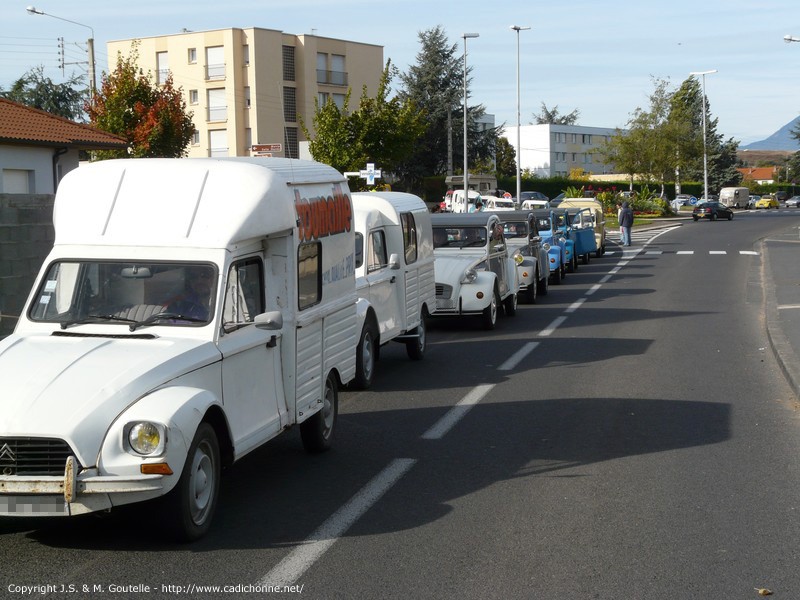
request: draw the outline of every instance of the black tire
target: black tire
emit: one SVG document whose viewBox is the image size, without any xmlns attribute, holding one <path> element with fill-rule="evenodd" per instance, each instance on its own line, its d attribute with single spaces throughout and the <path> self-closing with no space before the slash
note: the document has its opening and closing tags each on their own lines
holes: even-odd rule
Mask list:
<svg viewBox="0 0 800 600">
<path fill-rule="evenodd" d="M 548 271 L 548 275 L 543 277 L 539 280 L 539 285 L 537 291 L 539 296 L 545 296 L 548 294 L 549 280 L 549 269 Z"/>
<path fill-rule="evenodd" d="M 525 292 L 524 298 L 526 303 L 534 304 L 537 302 L 537 298 L 539 294 L 539 276 L 538 267 L 535 267 L 535 271 L 534 276 L 531 283 Z"/>
<path fill-rule="evenodd" d="M 696 223 L 699 219 L 699 217 L 697 216 L 693 216 L 693 219 Z"/>
<path fill-rule="evenodd" d="M 498 307 L 499 303 L 497 298 L 497 294 L 493 292 L 490 304 L 484 309 L 481 317 L 482 319 L 483 329 L 488 330 L 492 330 L 496 327 Z"/>
<path fill-rule="evenodd" d="M 582 256 L 582 263 L 585 265 L 589 264 L 590 260 L 590 255 L 591 254 L 587 253 L 583 255 Z"/>
<path fill-rule="evenodd" d="M 560 284 L 562 280 L 562 269 L 560 266 L 559 268 L 552 272 L 551 275 L 552 279 L 552 283 L 555 285 L 560 285 Z"/>
<path fill-rule="evenodd" d="M 509 317 L 511 316 L 515 316 L 517 311 L 517 304 L 518 300 L 517 293 L 512 293 L 511 295 L 507 296 L 503 303 L 505 316 Z"/>
<path fill-rule="evenodd" d="M 300 424 L 301 440 L 306 451 L 312 453 L 319 453 L 330 449 L 335 430 L 338 413 L 338 390 L 335 376 L 331 372 L 326 379 L 323 400 L 323 405 L 321 409 L 307 420 Z"/>
<path fill-rule="evenodd" d="M 192 542 L 204 536 L 209 530 L 218 500 L 221 471 L 221 463 L 219 445 L 215 431 L 209 423 L 204 422 L 199 425 L 192 442 L 178 483 L 163 499 L 161 510 L 162 523 L 173 540 L 181 542 Z"/>
<path fill-rule="evenodd" d="M 352 386 L 356 389 L 366 390 L 371 386 L 374 376 L 378 354 L 377 331 L 372 321 L 368 318 L 364 325 L 359 342 L 357 346 L 356 375 Z"/>
<path fill-rule="evenodd" d="M 727 220 L 732 220 L 733 218 L 733 213 L 729 213 L 727 218 L 729 219 Z"/>
<path fill-rule="evenodd" d="M 716 212 L 712 212 L 710 216 L 710 220 L 712 221 L 716 221 L 717 219 L 717 214 Z"/>
<path fill-rule="evenodd" d="M 427 316 L 427 311 L 423 308 L 420 317 L 420 322 L 413 332 L 417 337 L 406 341 L 406 349 L 408 357 L 413 360 L 423 360 L 426 348 L 427 326 L 426 322 Z"/>
</svg>

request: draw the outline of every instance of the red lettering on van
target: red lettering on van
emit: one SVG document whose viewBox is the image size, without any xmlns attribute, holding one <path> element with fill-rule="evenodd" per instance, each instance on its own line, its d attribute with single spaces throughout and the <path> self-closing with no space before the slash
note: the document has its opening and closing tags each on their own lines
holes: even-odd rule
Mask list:
<svg viewBox="0 0 800 600">
<path fill-rule="evenodd" d="M 342 191 L 340 184 L 333 184 L 332 195 L 307 198 L 301 197 L 299 189 L 294 190 L 295 199 L 294 201 L 297 217 L 299 241 L 304 242 L 351 231 L 352 227 L 352 205 L 350 197 Z"/>
</svg>

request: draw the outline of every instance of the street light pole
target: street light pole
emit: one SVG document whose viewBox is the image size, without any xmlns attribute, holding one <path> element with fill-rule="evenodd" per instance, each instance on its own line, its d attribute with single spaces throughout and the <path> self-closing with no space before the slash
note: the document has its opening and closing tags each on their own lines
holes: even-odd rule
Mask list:
<svg viewBox="0 0 800 600">
<path fill-rule="evenodd" d="M 464 164 L 463 169 L 463 181 L 465 209 L 468 213 L 469 204 L 468 199 L 468 140 L 467 138 L 468 130 L 467 124 L 468 120 L 467 100 L 468 96 L 467 85 L 467 38 L 479 38 L 479 33 L 463 33 L 462 37 L 464 41 L 464 77 L 463 81 L 464 111 L 463 118 L 464 122 L 463 129 L 463 151 L 464 155 L 463 160 Z"/>
<path fill-rule="evenodd" d="M 707 154 L 706 129 L 706 119 L 707 101 L 705 89 L 705 75 L 710 74 L 717 73 L 717 70 L 707 70 L 709 71 L 695 72 L 690 72 L 691 76 L 702 75 L 702 97 L 703 101 L 702 110 L 703 146 L 704 174 L 704 198 L 707 202 L 709 198 L 708 191 L 708 177 Z"/>
<path fill-rule="evenodd" d="M 43 15 L 84 27 L 88 28 L 91 32 L 91 36 L 87 41 L 88 64 L 89 70 L 89 79 L 91 95 L 94 95 L 96 88 L 96 68 L 94 48 L 94 33 L 93 28 L 87 25 L 48 13 L 38 9 L 33 6 L 28 6 L 26 9 L 29 14 Z"/>
<path fill-rule="evenodd" d="M 520 48 L 519 33 L 523 30 L 529 30 L 530 26 L 521 26 L 511 25 L 510 29 L 516 31 L 517 43 L 517 69 L 516 73 L 517 93 L 517 107 L 516 158 L 516 201 L 519 206 L 521 203 L 521 168 L 520 164 L 521 160 L 521 141 L 520 143 L 521 136 L 520 132 L 521 128 L 520 119 Z"/>
</svg>

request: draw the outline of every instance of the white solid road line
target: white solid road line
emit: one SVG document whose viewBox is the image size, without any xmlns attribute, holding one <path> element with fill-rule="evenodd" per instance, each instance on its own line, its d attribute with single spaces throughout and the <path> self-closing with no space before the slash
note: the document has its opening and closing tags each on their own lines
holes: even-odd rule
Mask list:
<svg viewBox="0 0 800 600">
<path fill-rule="evenodd" d="M 294 583 L 371 507 L 415 464 L 416 459 L 402 458 L 393 461 L 316 530 L 307 540 L 296 548 L 257 583 L 262 586 L 288 586 Z"/>
<path fill-rule="evenodd" d="M 539 342 L 528 342 L 518 351 L 502 364 L 498 368 L 499 371 L 508 371 L 512 370 L 531 352 L 539 345 Z"/>
<path fill-rule="evenodd" d="M 440 439 L 479 402 L 485 396 L 495 387 L 495 384 L 481 384 L 474 388 L 436 423 L 427 431 L 422 435 L 422 439 L 433 440 Z"/>
</svg>

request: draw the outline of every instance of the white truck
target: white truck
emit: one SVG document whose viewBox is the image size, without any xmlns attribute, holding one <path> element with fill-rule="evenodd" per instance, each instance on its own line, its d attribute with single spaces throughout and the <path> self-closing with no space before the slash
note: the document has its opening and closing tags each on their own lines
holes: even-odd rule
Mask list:
<svg viewBox="0 0 800 600">
<path fill-rule="evenodd" d="M 54 211 L 55 243 L 41 270 L 15 332 L 0 342 L 0 517 L 52 517 L 106 511 L 125 504 L 153 500 L 171 537 L 188 542 L 208 531 L 217 502 L 221 470 L 293 425 L 299 425 L 305 449 L 315 452 L 329 448 L 335 429 L 339 387 L 354 379 L 357 332 L 352 204 L 345 178 L 333 169 L 310 161 L 236 158 L 228 159 L 131 159 L 97 162 L 70 172 L 59 185 Z"/>
<path fill-rule="evenodd" d="M 424 201 L 415 195 L 398 192 L 352 193 L 356 239 L 355 267 L 360 337 L 357 348 L 355 388 L 366 389 L 371 385 L 381 346 L 393 340 L 406 344 L 407 354 L 413 361 L 422 359 L 426 349 L 426 320 L 435 307 L 435 286 L 433 244 L 430 213 Z"/>
<path fill-rule="evenodd" d="M 750 197 L 750 190 L 746 187 L 725 187 L 720 190 L 719 199 L 720 203 L 730 208 L 738 208 L 743 209 L 748 208 L 748 201 Z"/>
</svg>

